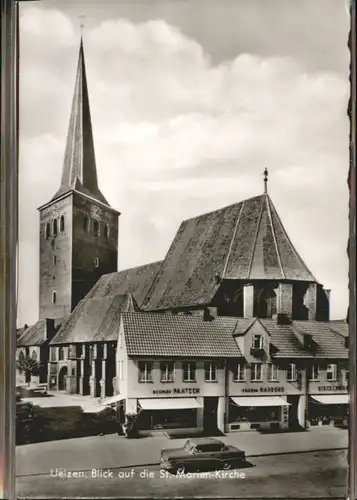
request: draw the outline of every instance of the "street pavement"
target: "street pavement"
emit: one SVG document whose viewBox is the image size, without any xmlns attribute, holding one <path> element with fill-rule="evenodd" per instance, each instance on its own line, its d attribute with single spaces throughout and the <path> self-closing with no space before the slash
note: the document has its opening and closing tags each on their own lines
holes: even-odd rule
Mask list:
<svg viewBox="0 0 357 500">
<path fill-rule="evenodd" d="M 183 446 L 187 439 L 168 439 L 164 437 L 151 437 L 136 439 L 129 439 L 115 435 L 96 436 L 16 446 L 16 473 L 17 477 L 50 473 L 50 468 L 54 469 L 83 470 L 145 466 L 158 464 L 160 456 L 160 449 L 165 448 L 174 448 Z M 248 459 L 261 456 L 338 449 L 347 449 L 348 443 L 348 431 L 328 426 L 313 428 L 305 432 L 291 432 L 271 434 L 262 434 L 258 432 L 239 432 L 220 437 L 223 442 L 234 445 L 244 450 Z"/>
<path fill-rule="evenodd" d="M 160 471 L 158 467 L 148 467 L 97 469 L 81 472 L 82 477 L 60 477 L 63 472 L 53 468 L 48 474 L 40 476 L 20 477 L 16 481 L 17 498 L 104 497 L 127 498 L 131 497 L 142 498 L 200 497 L 207 498 L 258 498 L 346 498 L 347 470 L 346 451 L 323 451 L 251 458 L 242 468 L 231 471 L 211 472 L 211 476 L 199 477 L 188 474 L 180 477 Z"/>
</svg>

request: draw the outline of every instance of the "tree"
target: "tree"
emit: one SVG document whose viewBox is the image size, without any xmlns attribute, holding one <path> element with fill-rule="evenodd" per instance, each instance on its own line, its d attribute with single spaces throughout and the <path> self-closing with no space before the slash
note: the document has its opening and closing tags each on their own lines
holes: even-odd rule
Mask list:
<svg viewBox="0 0 357 500">
<path fill-rule="evenodd" d="M 29 387 L 30 386 L 31 378 L 31 376 L 37 376 L 39 373 L 41 363 L 34 358 L 29 356 L 24 356 L 21 352 L 19 358 L 17 361 L 16 366 L 20 373 L 24 373 L 24 374 Z"/>
</svg>

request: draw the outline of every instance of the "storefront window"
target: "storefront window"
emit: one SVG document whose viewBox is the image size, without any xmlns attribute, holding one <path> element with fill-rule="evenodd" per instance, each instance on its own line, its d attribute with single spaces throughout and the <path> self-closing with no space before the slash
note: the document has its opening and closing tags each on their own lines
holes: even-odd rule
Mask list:
<svg viewBox="0 0 357 500">
<path fill-rule="evenodd" d="M 318 380 L 319 378 L 319 365 L 317 364 L 313 364 L 315 365 L 312 365 L 310 373 L 310 380 Z"/>
<path fill-rule="evenodd" d="M 262 364 L 258 364 L 252 364 L 251 367 L 251 380 L 254 381 L 262 381 Z"/>
<path fill-rule="evenodd" d="M 174 363 L 172 362 L 162 362 L 160 363 L 161 377 L 161 382 L 173 382 L 174 380 Z"/>
<path fill-rule="evenodd" d="M 139 427 L 144 430 L 149 429 L 195 428 L 197 425 L 197 409 L 187 409 L 175 410 L 169 409 L 167 410 L 161 410 L 143 411 L 140 415 L 139 420 L 140 418 Z"/>
<path fill-rule="evenodd" d="M 278 379 L 278 368 L 277 366 L 273 364 L 269 364 L 268 367 L 268 380 L 271 381 L 277 381 Z"/>
<path fill-rule="evenodd" d="M 231 402 L 229 409 L 229 423 L 238 422 L 260 423 L 263 422 L 275 422 L 280 420 L 281 412 L 281 407 L 242 407 L 238 406 Z"/>
<path fill-rule="evenodd" d="M 236 381 L 245 381 L 245 367 L 243 363 L 238 363 L 233 373 L 233 380 Z"/>
<path fill-rule="evenodd" d="M 296 366 L 294 363 L 290 363 L 287 370 L 287 381 L 296 381 L 297 379 Z"/>
<path fill-rule="evenodd" d="M 183 365 L 183 381 L 186 382 L 195 382 L 196 380 L 196 366 L 194 362 L 184 362 Z"/>
<path fill-rule="evenodd" d="M 152 362 L 139 362 L 139 381 L 142 382 L 152 382 Z"/>
<path fill-rule="evenodd" d="M 205 362 L 204 366 L 205 372 L 205 381 L 217 381 L 217 370 L 216 363 L 212 362 Z"/>
<path fill-rule="evenodd" d="M 328 366 L 327 364 L 326 375 L 326 379 L 330 381 L 336 381 L 337 379 L 337 365 L 335 364 L 329 364 Z"/>
<path fill-rule="evenodd" d="M 252 347 L 256 349 L 262 349 L 263 347 L 263 337 L 260 335 L 254 335 L 252 339 Z"/>
</svg>

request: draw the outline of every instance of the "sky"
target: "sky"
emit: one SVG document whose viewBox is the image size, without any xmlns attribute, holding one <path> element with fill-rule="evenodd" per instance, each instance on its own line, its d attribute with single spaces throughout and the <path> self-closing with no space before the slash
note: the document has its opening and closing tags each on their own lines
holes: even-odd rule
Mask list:
<svg viewBox="0 0 357 500">
<path fill-rule="evenodd" d="M 163 259 L 182 220 L 199 215 L 262 193 L 264 167 L 269 169 L 268 191 L 293 244 L 319 282 L 331 291 L 331 319 L 345 318 L 348 304 L 348 262 L 346 252 L 348 233 L 348 191 L 347 187 L 349 122 L 347 117 L 349 56 L 347 45 L 349 22 L 344 2 L 333 0 L 121 0 L 46 0 L 21 4 L 20 22 L 21 66 L 20 99 L 20 217 L 18 325 L 34 323 L 38 318 L 39 254 L 39 219 L 37 208 L 50 200 L 60 183 L 82 24 L 92 121 L 100 189 L 113 207 L 121 212 L 119 236 L 119 270 Z"/>
</svg>

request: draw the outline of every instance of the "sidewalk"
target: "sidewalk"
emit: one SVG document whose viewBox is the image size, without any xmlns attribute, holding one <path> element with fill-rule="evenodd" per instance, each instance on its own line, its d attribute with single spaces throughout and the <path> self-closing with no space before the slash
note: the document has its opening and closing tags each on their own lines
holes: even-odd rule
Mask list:
<svg viewBox="0 0 357 500">
<path fill-rule="evenodd" d="M 132 440 L 114 435 L 105 435 L 50 442 L 25 445 L 16 448 L 16 476 L 24 476 L 42 474 L 50 474 L 51 469 L 88 470 L 95 468 L 113 468 L 158 465 L 161 448 L 174 448 L 183 446 L 187 439 L 174 439 L 170 440 L 163 437 L 151 437 Z M 345 449 L 348 445 L 348 431 L 336 428 L 318 427 L 305 432 L 274 434 L 262 434 L 254 432 L 231 433 L 219 439 L 227 444 L 231 444 L 245 450 L 247 458 L 257 456 L 305 452 L 332 449 Z"/>
</svg>

